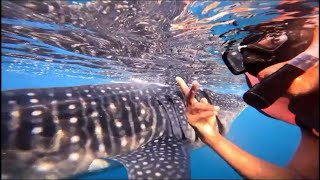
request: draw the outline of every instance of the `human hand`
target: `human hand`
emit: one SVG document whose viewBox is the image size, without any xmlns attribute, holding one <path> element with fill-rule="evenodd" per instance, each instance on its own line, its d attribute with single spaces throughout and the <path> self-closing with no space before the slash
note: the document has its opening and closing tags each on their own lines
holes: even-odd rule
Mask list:
<svg viewBox="0 0 320 180">
<path fill-rule="evenodd" d="M 199 102 L 195 97 L 195 95 L 200 86 L 198 82 L 194 81 L 192 85 L 190 90 L 189 88 L 183 79 L 177 76 L 176 80 L 182 91 L 186 97 L 186 115 L 188 119 L 189 124 L 197 130 L 200 134 L 200 138 L 205 142 L 210 138 L 214 137 L 215 136 L 219 133 L 217 129 L 216 118 L 217 112 L 219 111 L 219 107 L 209 104 L 206 98 L 202 98 Z"/>
</svg>

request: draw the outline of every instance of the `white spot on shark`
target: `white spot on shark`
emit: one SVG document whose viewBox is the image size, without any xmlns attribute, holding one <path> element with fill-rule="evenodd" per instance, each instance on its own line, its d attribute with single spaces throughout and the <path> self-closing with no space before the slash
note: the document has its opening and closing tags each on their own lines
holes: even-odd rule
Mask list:
<svg viewBox="0 0 320 180">
<path fill-rule="evenodd" d="M 42 111 L 37 110 L 35 111 L 34 111 L 30 114 L 33 116 L 38 116 L 42 114 Z"/>
<path fill-rule="evenodd" d="M 95 129 L 95 133 L 99 135 L 103 134 L 102 133 L 102 128 L 100 126 L 96 126 Z"/>
<path fill-rule="evenodd" d="M 69 122 L 70 120 L 70 123 L 75 123 L 79 120 L 77 119 L 79 118 L 74 117 L 70 118 Z"/>
<path fill-rule="evenodd" d="M 79 142 L 80 138 L 79 136 L 72 136 L 71 138 L 71 142 L 74 143 Z"/>
<path fill-rule="evenodd" d="M 28 96 L 34 96 L 36 94 L 34 93 L 27 93 Z"/>
<path fill-rule="evenodd" d="M 126 138 L 122 138 L 121 141 L 121 146 L 124 147 L 126 146 L 128 142 Z"/>
<path fill-rule="evenodd" d="M 51 101 L 51 104 L 57 104 L 57 102 L 58 101 L 55 100 Z"/>
<path fill-rule="evenodd" d="M 123 126 L 121 125 L 123 125 L 121 120 L 119 119 L 115 119 L 115 126 L 119 128 Z"/>
<path fill-rule="evenodd" d="M 145 130 L 146 128 L 145 124 L 141 124 L 140 126 L 142 130 Z"/>
<path fill-rule="evenodd" d="M 74 161 L 78 160 L 80 156 L 79 153 L 71 153 L 68 158 L 70 159 L 68 160 Z"/>
<path fill-rule="evenodd" d="M 72 104 L 67 107 L 70 109 L 75 109 L 77 107 L 73 104 Z"/>
<path fill-rule="evenodd" d="M 36 127 L 32 129 L 32 134 L 38 134 L 42 132 L 43 130 L 43 128 L 41 127 Z"/>
<path fill-rule="evenodd" d="M 143 116 L 146 112 L 146 110 L 145 109 L 141 109 L 141 113 Z"/>
<path fill-rule="evenodd" d="M 38 103 L 40 101 L 37 99 L 31 99 L 30 102 L 33 103 Z"/>
<path fill-rule="evenodd" d="M 91 115 L 91 117 L 97 117 L 98 116 L 98 112 L 96 111 L 94 111 Z"/>
<path fill-rule="evenodd" d="M 115 109 L 116 111 L 116 107 L 114 103 L 111 103 L 109 106 L 110 109 L 114 111 Z"/>
</svg>

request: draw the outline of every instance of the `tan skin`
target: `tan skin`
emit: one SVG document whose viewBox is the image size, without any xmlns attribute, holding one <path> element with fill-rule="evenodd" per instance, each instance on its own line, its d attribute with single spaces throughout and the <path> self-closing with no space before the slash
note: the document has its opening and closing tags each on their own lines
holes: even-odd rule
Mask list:
<svg viewBox="0 0 320 180">
<path fill-rule="evenodd" d="M 183 79 L 177 76 L 176 80 L 187 98 L 187 104 L 186 114 L 188 118 L 188 122 L 200 133 L 201 139 L 220 155 L 231 166 L 242 176 L 247 179 L 319 179 L 319 143 L 318 139 L 315 135 L 308 131 L 301 129 L 302 136 L 299 146 L 287 167 L 281 167 L 268 162 L 253 155 L 242 149 L 221 135 L 219 133 L 215 128 L 216 118 L 219 108 L 208 103 L 208 101 L 204 98 L 199 101 L 195 98 L 195 93 L 199 88 L 199 83 L 195 81 L 192 84 L 191 91 Z M 318 64 L 309 69 L 295 80 L 286 93 L 295 96 L 300 95 L 312 91 L 319 90 L 319 73 Z M 288 110 L 288 104 L 290 100 L 285 96 L 280 98 L 269 108 L 262 110 L 277 119 L 288 120 L 285 118 L 294 118 L 294 114 Z M 249 74 L 246 74 L 249 79 L 255 83 L 279 69 L 286 63 L 280 63 L 275 65 L 268 67 L 260 72 L 257 77 L 254 77 Z M 313 41 L 308 49 L 303 53 L 307 53 L 317 57 L 319 56 L 318 44 L 318 28 L 316 28 L 314 33 L 315 35 Z M 289 112 L 287 117 L 283 116 L 283 112 Z M 282 111 L 276 111 L 273 107 L 282 109 Z"/>
</svg>

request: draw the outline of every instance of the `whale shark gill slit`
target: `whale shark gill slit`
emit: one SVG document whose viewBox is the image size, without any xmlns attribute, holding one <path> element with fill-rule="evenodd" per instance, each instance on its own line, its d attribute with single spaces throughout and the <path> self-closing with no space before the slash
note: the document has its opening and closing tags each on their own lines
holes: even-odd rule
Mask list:
<svg viewBox="0 0 320 180">
<path fill-rule="evenodd" d="M 186 136 L 182 127 L 181 117 L 180 119 L 179 116 L 179 111 L 177 107 L 175 106 L 177 105 L 173 99 L 171 98 L 173 97 L 171 97 L 167 95 L 168 96 L 166 96 L 169 102 L 170 104 L 171 102 L 174 111 L 173 111 L 175 116 L 174 118 L 176 119 L 179 125 L 180 126 L 178 126 L 181 132 L 182 138 L 182 140 L 186 139 Z M 176 102 L 179 102 L 179 100 L 176 100 Z M 185 112 L 184 110 L 183 113 Z"/>
</svg>

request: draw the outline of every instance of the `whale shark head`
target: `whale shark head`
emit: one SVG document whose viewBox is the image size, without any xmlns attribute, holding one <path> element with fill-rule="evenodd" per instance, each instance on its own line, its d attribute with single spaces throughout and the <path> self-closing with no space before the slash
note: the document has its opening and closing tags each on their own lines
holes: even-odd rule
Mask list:
<svg viewBox="0 0 320 180">
<path fill-rule="evenodd" d="M 156 84 L 122 83 L 116 84 L 33 89 L 23 89 L 3 91 L 2 96 L 1 122 L 2 178 L 63 178 L 87 171 L 89 166 L 94 159 L 111 159 L 122 163 L 128 170 L 129 178 L 133 179 L 140 178 L 190 178 L 189 151 L 194 147 L 199 147 L 202 143 L 192 127 L 188 124 L 185 112 L 185 98 L 178 87 L 161 86 Z M 200 90 L 197 95 L 198 98 L 205 97 L 212 103 L 221 107 L 221 112 L 217 128 L 222 133 L 227 131 L 234 118 L 242 109 L 240 98 L 227 95 L 217 94 L 209 90 Z"/>
</svg>

